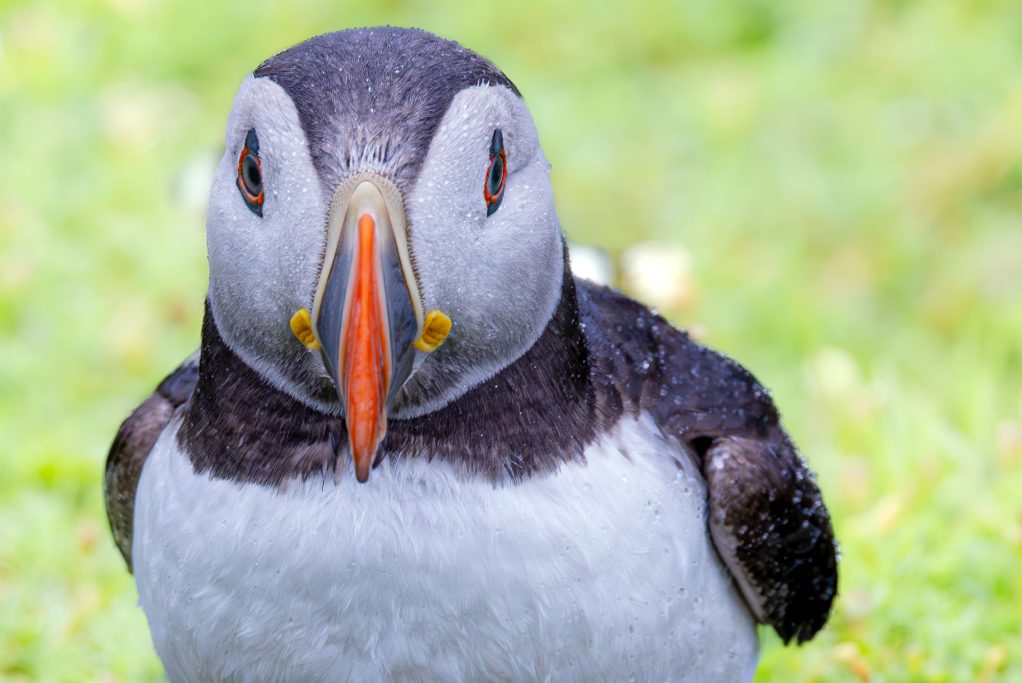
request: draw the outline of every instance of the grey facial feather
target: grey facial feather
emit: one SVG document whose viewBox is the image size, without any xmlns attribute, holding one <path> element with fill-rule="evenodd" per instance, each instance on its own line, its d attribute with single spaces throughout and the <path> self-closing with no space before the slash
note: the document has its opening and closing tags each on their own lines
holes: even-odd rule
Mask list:
<svg viewBox="0 0 1022 683">
<path fill-rule="evenodd" d="M 410 417 L 437 409 L 518 359 L 536 342 L 559 301 L 564 269 L 563 243 L 549 178 L 549 165 L 541 149 L 536 128 L 522 100 L 505 87 L 467 87 L 454 97 L 423 163 L 415 188 L 405 197 L 411 225 L 411 244 L 422 288 L 424 307 L 442 309 L 455 323 L 447 342 L 430 355 L 408 382 L 399 400 L 395 417 Z M 495 127 L 504 131 L 509 173 L 504 199 L 498 211 L 488 217 L 482 195 L 484 178 L 488 162 L 488 145 Z"/>
</svg>

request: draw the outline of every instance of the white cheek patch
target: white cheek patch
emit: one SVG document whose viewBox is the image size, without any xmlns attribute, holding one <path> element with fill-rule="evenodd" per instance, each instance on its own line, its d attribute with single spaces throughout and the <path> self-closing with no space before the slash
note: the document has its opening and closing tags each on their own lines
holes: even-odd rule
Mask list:
<svg viewBox="0 0 1022 683">
<path fill-rule="evenodd" d="M 524 102 L 508 89 L 500 86 L 475 86 L 456 95 L 434 137 L 413 192 L 407 198 L 413 256 L 420 279 L 425 307 L 442 309 L 455 322 L 449 341 L 425 364 L 435 363 L 438 373 L 456 377 L 460 394 L 510 364 L 531 347 L 550 319 L 560 298 L 563 273 L 563 244 L 548 176 L 549 167 L 540 149 L 537 132 Z M 500 208 L 488 218 L 483 192 L 489 161 L 489 148 L 494 128 L 502 130 L 510 173 Z M 434 399 L 429 407 L 436 407 L 455 397 L 450 395 Z"/>
<path fill-rule="evenodd" d="M 303 361 L 301 347 L 295 348 L 288 321 L 296 309 L 311 305 L 324 238 L 324 206 L 322 191 L 294 104 L 281 87 L 268 79 L 249 76 L 242 84 L 228 120 L 225 155 L 219 164 L 211 193 L 207 225 L 207 241 L 210 269 L 210 303 L 219 329 L 226 342 L 242 359 L 261 370 L 277 387 L 295 395 L 294 381 L 287 376 Z M 248 130 L 254 130 L 258 138 L 265 196 L 262 218 L 254 214 L 243 201 L 236 184 L 238 158 Z"/>
</svg>

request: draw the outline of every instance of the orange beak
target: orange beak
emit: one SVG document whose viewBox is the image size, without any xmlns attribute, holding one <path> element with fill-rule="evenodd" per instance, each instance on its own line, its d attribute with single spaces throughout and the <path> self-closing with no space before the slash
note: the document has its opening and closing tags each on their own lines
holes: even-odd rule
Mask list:
<svg viewBox="0 0 1022 683">
<path fill-rule="evenodd" d="M 349 183 L 338 191 L 330 221 L 327 252 L 312 315 L 321 345 L 323 361 L 337 388 L 345 416 L 349 445 L 358 482 L 366 482 L 386 432 L 389 402 L 411 372 L 415 341 L 423 320 L 417 287 L 410 265 L 403 211 L 397 189 L 381 178 L 362 179 L 352 190 Z"/>
<path fill-rule="evenodd" d="M 349 441 L 358 481 L 365 482 L 368 478 L 370 464 L 386 431 L 386 412 L 385 403 L 390 390 L 389 357 L 389 338 L 382 325 L 384 315 L 378 263 L 375 246 L 375 221 L 368 213 L 358 218 L 357 250 L 354 262 L 352 292 L 342 337 L 343 360 L 342 369 L 344 402 Z"/>
</svg>

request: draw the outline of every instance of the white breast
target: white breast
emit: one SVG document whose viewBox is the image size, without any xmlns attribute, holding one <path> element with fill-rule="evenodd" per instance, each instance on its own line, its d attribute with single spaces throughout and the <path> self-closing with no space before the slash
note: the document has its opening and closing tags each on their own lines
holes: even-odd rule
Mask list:
<svg viewBox="0 0 1022 683">
<path fill-rule="evenodd" d="M 133 555 L 139 593 L 156 645 L 172 681 L 700 681 L 747 681 L 756 663 L 757 645 L 754 623 L 709 543 L 704 516 L 705 490 L 685 458 L 671 460 L 678 445 L 664 441 L 648 418 L 622 421 L 614 433 L 587 449 L 587 465 L 566 464 L 554 475 L 503 488 L 457 476 L 452 467 L 419 459 L 384 462 L 363 486 L 348 471 L 337 486 L 332 479 L 295 483 L 284 491 L 197 476 L 176 446 L 176 424 L 164 433 L 145 466 L 137 494 Z"/>
</svg>

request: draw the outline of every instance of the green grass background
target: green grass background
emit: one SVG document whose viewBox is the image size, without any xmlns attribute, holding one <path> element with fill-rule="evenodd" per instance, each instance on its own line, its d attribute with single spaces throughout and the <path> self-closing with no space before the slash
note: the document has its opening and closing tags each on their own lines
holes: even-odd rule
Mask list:
<svg viewBox="0 0 1022 683">
<path fill-rule="evenodd" d="M 162 679 L 133 585 L 108 535 L 99 487 L 106 450 L 119 422 L 171 367 L 196 346 L 206 278 L 203 223 L 208 164 L 220 153 L 224 122 L 237 84 L 260 60 L 312 34 L 354 25 L 389 23 L 424 26 L 491 57 L 517 82 L 532 109 L 550 160 L 561 222 L 572 239 L 617 253 L 641 240 L 680 244 L 691 254 L 690 298 L 669 315 L 746 364 L 774 391 L 788 426 L 819 474 L 843 549 L 841 593 L 829 627 L 808 646 L 785 649 L 767 632 L 758 681 L 1022 681 L 1022 22 L 1018 1 L 811 0 L 656 1 L 615 6 L 594 1 L 493 3 L 305 0 L 283 3 L 123 0 L 24 3 L 0 0 L 0 680 L 145 681 Z"/>
</svg>

